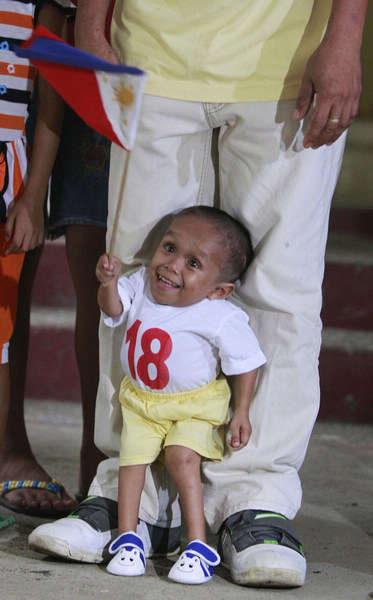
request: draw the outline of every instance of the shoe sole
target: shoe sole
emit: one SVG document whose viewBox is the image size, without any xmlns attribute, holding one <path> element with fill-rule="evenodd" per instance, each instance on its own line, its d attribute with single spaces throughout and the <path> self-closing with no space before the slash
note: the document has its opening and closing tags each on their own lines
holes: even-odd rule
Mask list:
<svg viewBox="0 0 373 600">
<path fill-rule="evenodd" d="M 185 579 L 179 579 L 174 577 L 170 577 L 168 574 L 168 579 L 173 582 L 176 583 L 186 585 L 202 585 L 207 582 L 211 581 L 212 577 L 206 578 L 204 580 L 200 581 L 192 581 Z"/>
<path fill-rule="evenodd" d="M 64 540 L 54 538 L 44 535 L 38 535 L 30 537 L 28 546 L 31 550 L 54 557 L 77 562 L 94 563 L 99 564 L 103 562 L 102 549 L 96 552 L 88 552 L 85 550 L 71 546 Z"/>
<path fill-rule="evenodd" d="M 231 570 L 232 580 L 237 584 L 252 587 L 275 588 L 291 588 L 300 587 L 303 585 L 304 581 L 298 572 L 284 569 L 276 569 L 258 568 L 252 568 L 246 572 Z"/>
<path fill-rule="evenodd" d="M 306 572 L 306 561 L 304 557 L 293 550 L 280 546 L 271 547 L 259 544 L 251 547 L 237 554 L 235 552 L 234 548 L 231 548 L 232 552 L 231 563 L 237 562 L 230 565 L 223 561 L 221 564 L 230 570 L 232 579 L 236 584 L 254 587 L 273 588 L 289 588 L 300 587 L 304 584 Z"/>
<path fill-rule="evenodd" d="M 101 548 L 94 552 L 88 552 L 80 548 L 74 547 L 64 540 L 40 534 L 36 535 L 31 534 L 29 539 L 28 548 L 39 553 L 70 561 L 92 563 L 99 564 L 106 562 L 102 555 L 102 550 Z M 177 546 L 175 549 L 166 553 L 153 553 L 151 554 L 145 553 L 146 558 L 157 559 L 174 557 L 180 553 L 180 546 Z"/>
</svg>

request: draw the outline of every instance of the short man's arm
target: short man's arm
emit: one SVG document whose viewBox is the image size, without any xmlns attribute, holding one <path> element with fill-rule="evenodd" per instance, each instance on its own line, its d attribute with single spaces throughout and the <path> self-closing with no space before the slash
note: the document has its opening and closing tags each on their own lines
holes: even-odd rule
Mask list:
<svg viewBox="0 0 373 600">
<path fill-rule="evenodd" d="M 79 0 L 77 8 L 74 33 L 75 37 L 75 46 L 79 49 L 94 55 L 102 59 L 116 64 L 119 62 L 117 56 L 111 47 L 105 36 L 105 26 L 108 13 L 111 4 L 111 0 Z"/>
<path fill-rule="evenodd" d="M 318 148 L 324 144 L 331 145 L 352 122 L 357 115 L 361 89 L 361 74 L 360 51 L 367 7 L 370 0 L 333 0 L 332 10 L 324 37 L 320 45 L 310 58 L 306 67 L 297 101 L 294 118 L 300 120 L 304 118 L 315 100 L 315 105 L 310 123 L 305 133 L 304 144 L 305 148 Z"/>
</svg>

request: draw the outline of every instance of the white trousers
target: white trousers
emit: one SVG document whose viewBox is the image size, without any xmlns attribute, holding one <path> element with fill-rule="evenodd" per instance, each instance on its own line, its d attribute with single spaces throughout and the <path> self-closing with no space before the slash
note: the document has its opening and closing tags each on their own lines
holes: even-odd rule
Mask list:
<svg viewBox="0 0 373 600">
<path fill-rule="evenodd" d="M 251 409 L 252 435 L 247 446 L 238 452 L 227 451 L 222 463 L 206 463 L 203 467 L 205 514 L 212 531 L 216 532 L 229 515 L 244 509 L 272 510 L 293 519 L 301 503 L 301 488 L 298 471 L 302 464 L 319 406 L 318 360 L 321 334 L 321 289 L 330 204 L 341 165 L 345 135 L 331 146 L 314 150 L 302 148 L 303 126 L 292 120 L 294 101 L 233 104 L 205 104 L 145 96 L 136 142 L 131 154 L 114 253 L 124 262 L 126 272 L 145 262 L 155 242 L 152 229 L 163 216 L 194 204 L 216 204 L 245 224 L 250 231 L 255 249 L 255 259 L 237 290 L 235 300 L 250 314 L 250 321 L 268 361 L 261 371 Z M 123 329 L 113 330 L 100 325 L 100 351 L 101 371 L 96 420 L 96 444 L 111 458 L 101 463 L 89 493 L 116 499 L 121 423 L 118 390 L 123 375 L 119 355 Z M 180 525 L 180 512 L 176 492 L 166 472 L 153 471 L 149 467 L 139 517 L 160 527 Z M 110 175 L 108 238 L 110 244 L 115 210 L 120 192 L 125 152 L 114 144 L 112 151 Z"/>
</svg>

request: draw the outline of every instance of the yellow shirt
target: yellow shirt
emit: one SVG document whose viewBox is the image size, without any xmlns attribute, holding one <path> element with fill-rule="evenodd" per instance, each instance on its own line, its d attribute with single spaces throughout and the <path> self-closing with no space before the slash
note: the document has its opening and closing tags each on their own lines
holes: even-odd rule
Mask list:
<svg viewBox="0 0 373 600">
<path fill-rule="evenodd" d="M 332 0 L 123 0 L 115 4 L 112 27 L 112 43 L 122 62 L 139 67 L 147 71 L 149 78 L 146 90 L 148 94 L 178 99 L 209 102 L 236 102 L 287 99 L 296 97 L 307 58 L 320 43 L 330 12 Z"/>
</svg>

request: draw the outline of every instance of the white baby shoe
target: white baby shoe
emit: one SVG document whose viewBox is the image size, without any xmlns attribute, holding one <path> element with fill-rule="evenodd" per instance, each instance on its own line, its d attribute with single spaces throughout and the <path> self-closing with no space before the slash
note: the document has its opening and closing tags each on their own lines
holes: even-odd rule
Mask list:
<svg viewBox="0 0 373 600">
<path fill-rule="evenodd" d="M 145 569 L 146 563 L 143 543 L 140 537 L 133 531 L 129 531 L 122 534 L 115 539 L 111 544 L 109 548 L 110 554 L 115 554 L 107 566 L 107 571 L 112 574 L 123 576 L 137 576 L 145 574 Z"/>
<path fill-rule="evenodd" d="M 188 584 L 201 584 L 210 581 L 214 571 L 214 567 L 220 563 L 220 556 L 214 549 L 198 539 L 189 543 L 185 551 L 180 556 L 171 569 L 168 576 L 173 582 Z"/>
</svg>

